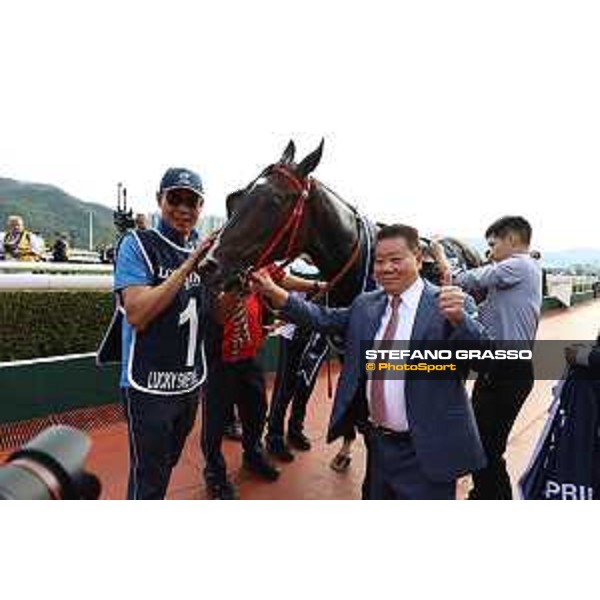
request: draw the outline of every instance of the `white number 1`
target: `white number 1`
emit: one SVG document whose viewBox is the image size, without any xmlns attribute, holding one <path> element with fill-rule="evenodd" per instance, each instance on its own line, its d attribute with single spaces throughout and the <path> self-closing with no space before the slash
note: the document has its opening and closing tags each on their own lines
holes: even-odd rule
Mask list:
<svg viewBox="0 0 600 600">
<path fill-rule="evenodd" d="M 181 326 L 189 321 L 190 325 L 190 333 L 188 343 L 186 366 L 190 367 L 194 366 L 194 362 L 196 351 L 198 327 L 197 302 L 196 298 L 191 298 L 185 310 L 179 314 L 179 325 Z"/>
</svg>

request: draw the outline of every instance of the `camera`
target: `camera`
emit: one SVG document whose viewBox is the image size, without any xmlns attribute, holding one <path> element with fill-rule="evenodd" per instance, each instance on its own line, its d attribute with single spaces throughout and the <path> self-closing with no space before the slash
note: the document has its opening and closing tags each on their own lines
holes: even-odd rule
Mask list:
<svg viewBox="0 0 600 600">
<path fill-rule="evenodd" d="M 97 477 L 84 471 L 84 465 L 91 446 L 89 436 L 75 428 L 63 425 L 49 427 L 23 447 L 10 455 L 6 464 L 0 467 L 0 500 L 51 499 L 59 500 L 96 499 L 100 496 L 101 486 Z"/>
</svg>

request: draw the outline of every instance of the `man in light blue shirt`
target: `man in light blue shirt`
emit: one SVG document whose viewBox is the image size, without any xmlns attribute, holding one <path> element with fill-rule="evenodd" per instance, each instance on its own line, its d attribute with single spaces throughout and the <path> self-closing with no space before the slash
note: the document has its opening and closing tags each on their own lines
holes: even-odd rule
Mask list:
<svg viewBox="0 0 600 600">
<path fill-rule="evenodd" d="M 114 277 L 114 291 L 122 290 L 132 286 L 152 286 L 153 276 L 147 264 L 140 246 L 133 235 L 126 235 L 118 246 L 118 259 L 116 265 Z M 130 386 L 127 376 L 127 359 L 130 350 L 133 326 L 124 318 L 122 328 L 122 354 L 124 358 L 121 369 L 120 388 L 126 388 Z M 162 218 L 158 223 L 157 230 L 168 238 L 173 237 L 174 231 Z M 191 250 L 198 244 L 199 234 L 195 228 L 190 234 L 189 238 L 185 241 L 184 246 Z"/>
<path fill-rule="evenodd" d="M 529 346 L 533 345 L 539 321 L 542 302 L 542 278 L 540 264 L 530 256 L 529 248 L 532 230 L 527 220 L 519 216 L 507 216 L 499 219 L 489 226 L 485 234 L 490 250 L 490 264 L 464 272 L 452 273 L 452 282 L 470 293 L 485 292 L 485 300 L 478 306 L 480 322 L 492 339 L 518 343 L 519 347 L 524 343 Z M 533 386 L 534 378 L 532 366 L 528 360 L 517 366 L 512 365 L 510 374 L 495 366 L 491 372 L 480 374 L 475 384 L 472 400 L 479 430 L 488 461 L 488 466 L 473 475 L 474 488 L 469 496 L 473 499 L 512 499 L 512 490 L 504 459 L 504 455 L 509 434 L 520 410 Z M 435 253 L 448 278 L 449 267 L 440 244 L 436 244 Z"/>
<path fill-rule="evenodd" d="M 165 496 L 172 469 L 178 461 L 186 439 L 194 423 L 197 411 L 200 387 L 206 376 L 206 360 L 204 350 L 204 337 L 210 310 L 210 297 L 196 270 L 197 265 L 207 251 L 207 244 L 197 245 L 198 237 L 195 227 L 203 204 L 203 189 L 200 177 L 189 169 L 171 168 L 163 175 L 157 197 L 162 217 L 157 229 L 129 231 L 118 248 L 115 270 L 115 288 L 122 313 L 122 369 L 120 383 L 125 404 L 129 433 L 130 464 L 128 499 L 159 499 Z"/>
</svg>

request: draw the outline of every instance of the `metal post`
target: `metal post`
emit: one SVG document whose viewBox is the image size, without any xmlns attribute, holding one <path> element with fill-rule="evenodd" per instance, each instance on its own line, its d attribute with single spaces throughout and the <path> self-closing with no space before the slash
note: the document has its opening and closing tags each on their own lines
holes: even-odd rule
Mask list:
<svg viewBox="0 0 600 600">
<path fill-rule="evenodd" d="M 89 213 L 89 250 L 92 251 L 93 249 L 93 213 L 91 210 Z"/>
</svg>

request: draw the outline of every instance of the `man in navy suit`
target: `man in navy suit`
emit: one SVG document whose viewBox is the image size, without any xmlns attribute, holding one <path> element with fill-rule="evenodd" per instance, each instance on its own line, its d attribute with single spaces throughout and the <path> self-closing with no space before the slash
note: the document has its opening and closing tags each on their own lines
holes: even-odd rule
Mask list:
<svg viewBox="0 0 600 600">
<path fill-rule="evenodd" d="M 374 276 L 381 287 L 374 291 L 360 294 L 348 308 L 327 308 L 306 301 L 276 285 L 264 271 L 253 274 L 254 286 L 291 320 L 327 332 L 344 333 L 346 338 L 346 354 L 336 394 L 328 432 L 329 443 L 341 436 L 350 423 L 355 423 L 365 434 L 368 456 L 369 480 L 367 494 L 370 499 L 454 499 L 457 477 L 484 467 L 485 457 L 464 383 L 464 368 L 451 372 L 443 379 L 411 376 L 410 370 L 404 379 L 367 380 L 363 354 L 366 342 L 373 348 L 373 340 L 407 340 L 411 343 L 425 341 L 484 341 L 487 337 L 481 325 L 475 320 L 476 308 L 473 300 L 456 287 L 437 287 L 421 279 L 419 272 L 422 260 L 417 229 L 404 225 L 394 225 L 381 228 L 377 238 L 374 269 Z"/>
</svg>

